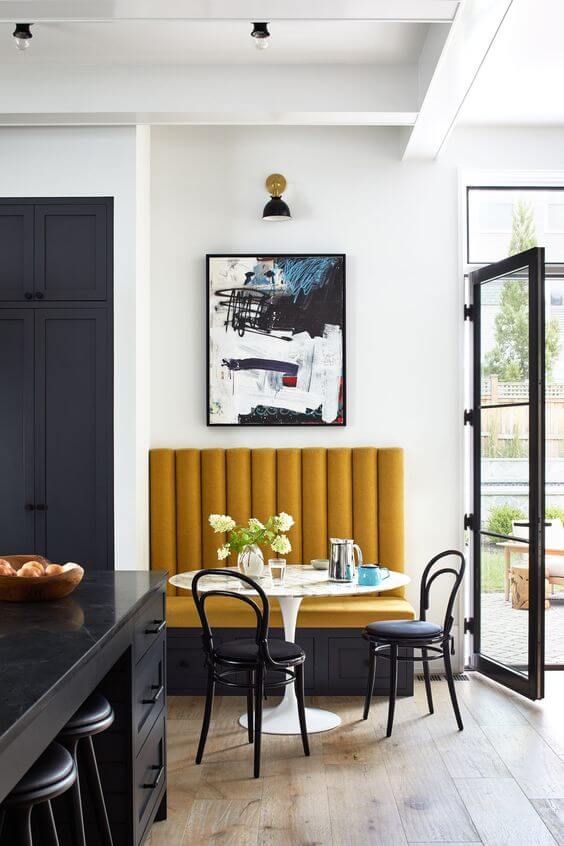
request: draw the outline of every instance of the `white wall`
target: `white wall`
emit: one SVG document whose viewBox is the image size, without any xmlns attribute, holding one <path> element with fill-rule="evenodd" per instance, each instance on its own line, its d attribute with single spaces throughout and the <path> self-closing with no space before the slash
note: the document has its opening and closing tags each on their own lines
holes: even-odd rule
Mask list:
<svg viewBox="0 0 564 846">
<path fill-rule="evenodd" d="M 147 566 L 146 553 L 147 516 L 138 511 L 136 487 L 147 487 L 139 472 L 139 462 L 136 447 L 137 433 L 136 392 L 136 128 L 0 128 L 0 197 L 21 197 L 110 196 L 114 198 L 114 312 L 115 334 L 114 350 L 115 370 L 114 468 L 115 474 L 115 543 L 116 567 L 125 569 Z"/>
<path fill-rule="evenodd" d="M 407 560 L 414 578 L 433 552 L 459 543 L 459 451 L 457 405 L 458 360 L 456 175 L 454 166 L 398 162 L 397 133 L 392 130 L 285 128 L 154 128 L 152 142 L 152 446 L 402 445 L 406 452 Z M 294 428 L 216 429 L 205 427 L 205 252 L 347 252 L 347 357 L 348 425 L 345 429 Z M 267 224 L 259 219 L 266 199 L 264 177 L 275 170 L 288 177 L 287 199 L 295 219 L 291 223 Z M 410 592 L 413 601 L 419 592 L 415 586 Z"/>
</svg>

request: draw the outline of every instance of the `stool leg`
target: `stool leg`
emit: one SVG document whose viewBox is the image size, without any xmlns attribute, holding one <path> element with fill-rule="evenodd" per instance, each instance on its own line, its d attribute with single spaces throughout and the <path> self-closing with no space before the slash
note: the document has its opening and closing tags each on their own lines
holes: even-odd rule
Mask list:
<svg viewBox="0 0 564 846">
<path fill-rule="evenodd" d="M 51 802 L 47 801 L 37 805 L 37 812 L 41 814 L 42 818 L 42 837 L 45 831 L 50 846 L 60 846 L 53 813 Z"/>
<path fill-rule="evenodd" d="M 390 737 L 392 733 L 397 687 L 397 667 L 398 649 L 397 645 L 392 645 L 390 648 L 390 681 L 389 704 L 388 719 L 386 736 Z"/>
<path fill-rule="evenodd" d="M 21 846 L 33 846 L 32 832 L 31 827 L 31 806 L 19 808 L 15 811 L 16 825 Z"/>
<path fill-rule="evenodd" d="M 86 841 L 83 816 L 77 756 L 77 740 L 65 740 L 64 744 L 73 756 L 75 762 L 77 775 L 74 783 L 68 792 L 71 809 L 76 846 L 86 846 Z"/>
<path fill-rule="evenodd" d="M 82 746 L 83 756 L 83 763 L 89 780 L 92 793 L 94 807 L 98 823 L 99 832 L 100 832 L 104 846 L 113 846 L 113 841 L 98 768 L 92 737 L 83 738 Z"/>
<path fill-rule="evenodd" d="M 463 730 L 463 724 L 457 700 L 452 670 L 450 655 L 450 641 L 448 640 L 443 644 L 444 656 L 444 662 L 449 692 L 459 732 Z"/>
</svg>

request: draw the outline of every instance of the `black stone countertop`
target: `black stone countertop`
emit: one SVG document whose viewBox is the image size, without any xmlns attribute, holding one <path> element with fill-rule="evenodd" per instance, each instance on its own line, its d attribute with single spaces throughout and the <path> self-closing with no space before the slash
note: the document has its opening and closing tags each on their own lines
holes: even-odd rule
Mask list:
<svg viewBox="0 0 564 846">
<path fill-rule="evenodd" d="M 0 602 L 0 755 L 7 744 L 31 722 L 47 697 L 55 696 L 58 685 L 79 666 L 93 659 L 106 642 L 134 615 L 148 593 L 159 589 L 166 577 L 164 573 L 141 571 L 92 571 L 86 573 L 81 583 L 70 596 L 53 602 L 19 603 Z"/>
</svg>

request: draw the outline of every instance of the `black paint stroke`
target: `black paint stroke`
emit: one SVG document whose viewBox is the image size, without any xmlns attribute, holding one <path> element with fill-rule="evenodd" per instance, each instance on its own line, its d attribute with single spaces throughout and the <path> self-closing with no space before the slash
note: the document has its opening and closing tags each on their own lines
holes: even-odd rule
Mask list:
<svg viewBox="0 0 564 846">
<path fill-rule="evenodd" d="M 232 371 L 245 370 L 265 370 L 279 372 L 291 376 L 297 376 L 298 372 L 298 364 L 271 359 L 251 358 L 241 359 L 223 359 L 222 364 Z"/>
</svg>

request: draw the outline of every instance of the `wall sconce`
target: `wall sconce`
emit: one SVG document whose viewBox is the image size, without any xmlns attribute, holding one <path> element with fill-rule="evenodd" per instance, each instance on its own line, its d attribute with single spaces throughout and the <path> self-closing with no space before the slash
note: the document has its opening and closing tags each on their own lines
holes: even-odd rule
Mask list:
<svg viewBox="0 0 564 846">
<path fill-rule="evenodd" d="M 285 177 L 280 174 L 272 174 L 267 177 L 265 184 L 268 192 L 271 198 L 264 207 L 262 220 L 274 222 L 291 220 L 292 218 L 288 205 L 283 201 L 281 196 L 286 188 L 287 183 Z"/>
</svg>

